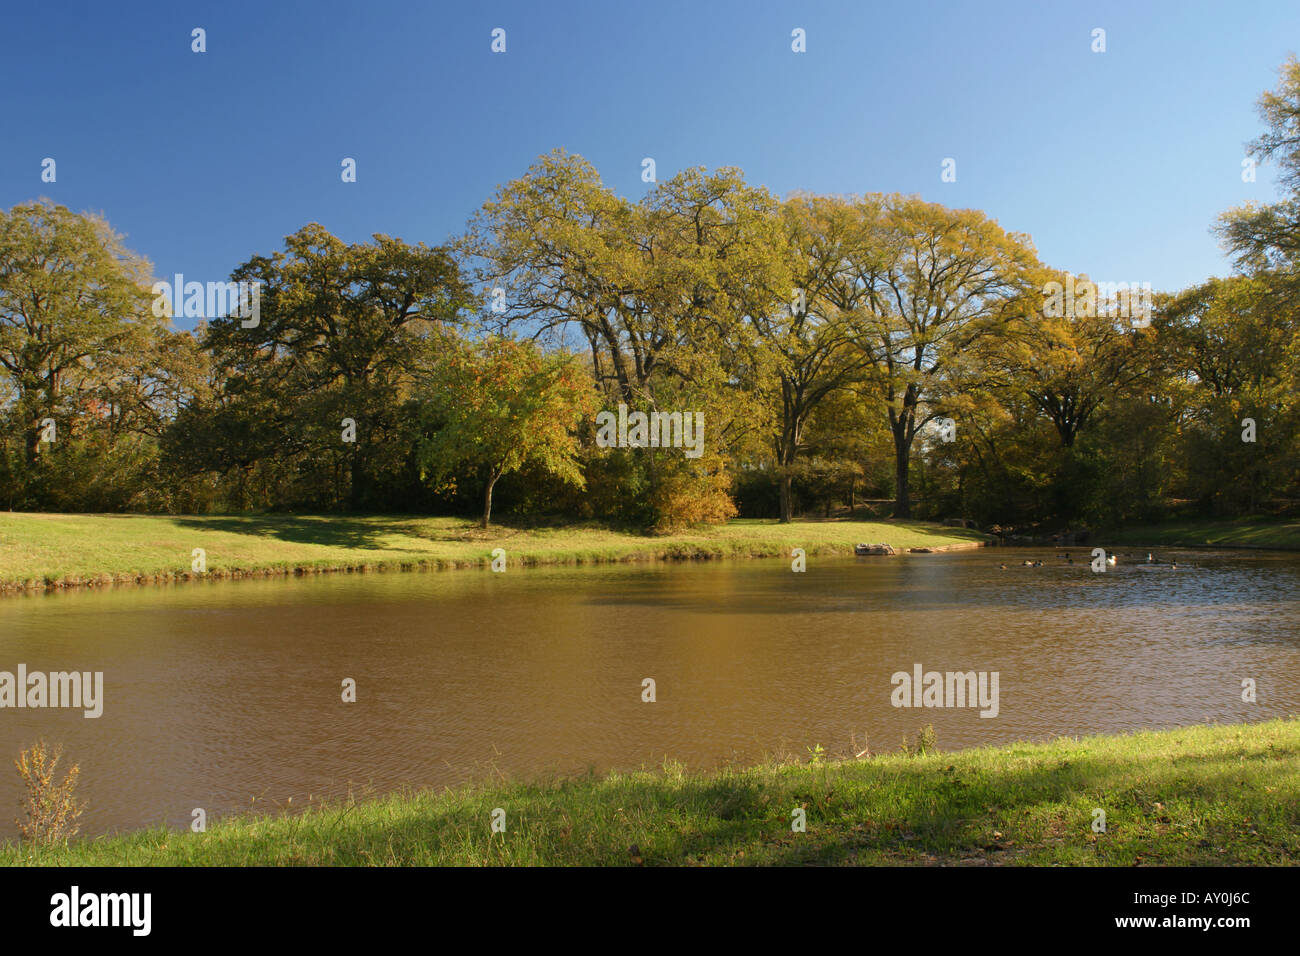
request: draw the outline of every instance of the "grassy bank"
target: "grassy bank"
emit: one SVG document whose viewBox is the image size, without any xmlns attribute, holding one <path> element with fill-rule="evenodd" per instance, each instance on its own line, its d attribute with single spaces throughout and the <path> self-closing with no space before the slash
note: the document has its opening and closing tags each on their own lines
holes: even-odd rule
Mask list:
<svg viewBox="0 0 1300 956">
<path fill-rule="evenodd" d="M 784 525 L 768 520 L 741 520 L 665 536 L 646 536 L 586 524 L 524 529 L 504 526 L 483 530 L 465 519 L 400 516 L 173 516 L 0 513 L 0 588 L 40 588 L 182 579 L 190 576 L 193 548 L 205 550 L 207 574 L 217 577 L 350 570 L 475 567 L 489 564 L 493 548 L 505 548 L 507 564 L 558 564 L 640 560 L 789 555 L 792 547 L 803 547 L 808 554 L 849 553 L 856 542 L 885 542 L 897 548 L 953 546 L 984 540 L 979 533 L 918 522 L 869 521 L 800 521 Z"/>
<path fill-rule="evenodd" d="M 1210 546 L 1230 548 L 1246 548 L 1300 550 L 1300 520 L 1284 521 L 1265 519 L 1204 520 L 1199 519 L 1164 523 L 1158 525 L 1134 527 L 1105 533 L 1105 540 L 1123 545 L 1154 546 Z"/>
<path fill-rule="evenodd" d="M 237 817 L 210 822 L 206 834 L 157 829 L 33 851 L 10 844 L 0 846 L 0 865 L 707 865 L 838 864 L 1293 865 L 1300 862 L 1300 719 L 1258 724 L 1192 728 L 913 756 L 898 754 L 841 762 L 778 764 L 699 775 L 672 770 L 535 784 L 511 783 L 449 791 L 411 793 L 273 817 Z M 495 807 L 506 810 L 506 833 L 491 834 L 489 822 Z M 807 832 L 791 832 L 791 813 L 796 806 L 806 811 Z M 1093 833 L 1094 807 L 1106 811 L 1106 833 Z"/>
</svg>

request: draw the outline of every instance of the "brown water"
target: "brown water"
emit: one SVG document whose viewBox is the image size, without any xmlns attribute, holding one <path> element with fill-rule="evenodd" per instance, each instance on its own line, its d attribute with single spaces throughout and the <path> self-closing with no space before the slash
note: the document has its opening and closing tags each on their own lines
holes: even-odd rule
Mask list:
<svg viewBox="0 0 1300 956">
<path fill-rule="evenodd" d="M 1121 564 L 1102 575 L 1090 572 L 1082 549 L 1069 567 L 1050 549 L 996 550 L 894 558 L 811 559 L 805 574 L 780 561 L 366 575 L 230 582 L 23 597 L 0 600 L 0 671 L 104 671 L 104 715 L 87 720 L 80 710 L 0 709 L 0 836 L 13 837 L 21 788 L 9 760 L 37 737 L 60 742 L 81 766 L 81 794 L 90 800 L 83 831 L 94 833 L 158 823 L 185 826 L 195 806 L 214 814 L 404 785 L 449 785 L 499 772 L 531 778 L 581 770 L 656 766 L 668 757 L 698 768 L 821 744 L 836 753 L 867 734 L 873 751 L 887 750 L 932 722 L 941 748 L 1208 722 L 1253 721 L 1300 712 L 1300 556 L 1270 553 L 1161 551 L 1181 566 Z M 927 670 L 999 672 L 999 714 L 981 719 L 978 709 L 895 708 L 890 677 L 919 663 Z M 1241 678 L 1258 681 L 1258 703 L 1241 702 Z M 340 700 L 344 677 L 357 681 L 357 703 Z M 642 703 L 642 679 L 656 680 L 657 701 Z M 1046 559 L 1041 569 L 1014 566 L 1026 556 Z"/>
</svg>

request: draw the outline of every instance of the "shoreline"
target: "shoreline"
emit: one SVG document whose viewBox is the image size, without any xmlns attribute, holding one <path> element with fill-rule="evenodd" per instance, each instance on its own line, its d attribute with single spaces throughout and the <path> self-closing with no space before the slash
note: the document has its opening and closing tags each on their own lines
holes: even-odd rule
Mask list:
<svg viewBox="0 0 1300 956">
<path fill-rule="evenodd" d="M 407 563 L 378 562 L 355 565 L 297 566 L 285 568 L 219 569 L 201 574 L 189 572 L 131 575 L 105 575 L 88 579 L 77 578 L 35 583 L 0 582 L 0 597 L 51 592 L 156 586 L 166 584 L 198 584 L 206 580 L 225 581 L 314 576 L 331 574 L 402 573 L 422 573 L 458 570 L 481 570 L 491 565 L 491 557 L 474 562 L 453 562 L 447 561 Z M 519 567 L 577 567 L 593 565 L 707 562 L 718 560 L 757 560 L 782 558 L 786 555 L 765 553 L 740 553 L 724 554 L 701 551 L 694 554 L 668 554 L 653 552 L 637 552 L 615 557 L 592 556 L 567 559 L 520 561 Z M 901 550 L 897 555 L 943 553 L 997 547 L 993 542 L 964 543 Z M 853 556 L 852 550 L 819 548 L 806 551 L 809 556 Z"/>
<path fill-rule="evenodd" d="M 1004 542 L 992 534 L 928 522 L 841 518 L 799 520 L 783 525 L 773 519 L 743 519 L 659 535 L 620 530 L 593 523 L 495 527 L 483 532 L 471 519 L 398 515 L 157 515 L 0 513 L 0 597 L 233 580 L 303 577 L 325 574 L 402 573 L 482 569 L 491 565 L 496 548 L 506 549 L 506 567 L 550 567 L 791 557 L 791 548 L 802 547 L 807 556 L 852 556 L 854 544 L 862 542 L 891 544 L 897 555 L 943 553 L 989 547 L 1086 551 L 1102 540 L 1107 547 L 1300 552 L 1300 522 L 1195 521 L 1095 533 L 1095 543 L 1065 547 L 1051 543 Z M 204 551 L 207 568 L 200 573 L 189 567 L 198 547 Z"/>
<path fill-rule="evenodd" d="M 718 560 L 732 558 L 789 558 L 792 547 L 802 547 L 807 556 L 851 556 L 858 541 L 884 541 L 903 553 L 939 553 L 993 546 L 993 536 L 921 522 L 835 520 L 798 521 L 783 525 L 769 519 L 747 519 L 655 537 L 582 524 L 526 529 L 504 526 L 484 532 L 465 519 L 400 516 L 201 516 L 10 514 L 0 514 L 0 544 L 29 549 L 28 568 L 17 558 L 0 571 L 0 598 L 35 594 L 227 580 L 302 577 L 327 574 L 440 572 L 490 567 L 495 547 L 506 548 L 506 567 L 572 566 Z M 164 533 L 171 541 L 150 543 L 151 554 L 122 559 L 120 553 L 138 550 L 132 537 L 147 537 Z M 183 567 L 177 557 L 189 564 L 193 546 L 203 548 L 208 566 L 202 573 Z M 85 549 L 82 542 L 97 531 L 121 537 L 117 552 L 108 540 Z M 53 531 L 74 539 L 56 548 L 41 541 Z M 161 566 L 163 549 L 175 556 L 171 568 Z M 140 527 L 139 536 L 122 533 L 133 525 Z M 135 567 L 104 567 L 124 560 Z M 63 556 L 70 548 L 78 551 L 74 559 Z"/>
<path fill-rule="evenodd" d="M 1300 720 L 1295 716 L 1252 723 L 1200 725 L 978 747 L 956 751 L 901 749 L 860 758 L 773 761 L 697 772 L 666 762 L 662 770 L 578 775 L 541 781 L 495 780 L 447 789 L 407 789 L 358 800 L 328 801 L 290 812 L 214 816 L 203 833 L 157 826 L 37 848 L 0 842 L 0 865 L 105 866 L 390 866 L 781 865 L 1168 865 L 1295 865 L 1300 859 Z M 792 830 L 792 808 L 804 810 L 806 830 Z M 506 832 L 492 832 L 491 821 L 498 810 L 505 811 Z M 1105 810 L 1104 830 L 1096 831 L 1097 809 Z"/>
</svg>

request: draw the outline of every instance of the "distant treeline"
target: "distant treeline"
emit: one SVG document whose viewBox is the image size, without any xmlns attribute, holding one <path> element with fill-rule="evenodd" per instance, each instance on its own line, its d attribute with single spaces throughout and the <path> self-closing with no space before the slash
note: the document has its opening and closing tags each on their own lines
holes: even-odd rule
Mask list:
<svg viewBox="0 0 1300 956">
<path fill-rule="evenodd" d="M 732 515 L 793 517 L 889 498 L 895 516 L 964 517 L 1011 526 L 1154 521 L 1174 509 L 1229 516 L 1283 509 L 1300 494 L 1300 64 L 1292 57 L 1259 105 L 1268 130 L 1250 149 L 1281 171 L 1282 201 L 1227 211 L 1216 226 L 1239 271 L 1177 293 L 1135 294 L 1042 265 L 1026 236 L 1006 232 L 983 214 L 896 195 L 774 197 L 732 169 L 689 169 L 653 186 L 639 202 L 614 195 L 586 160 L 557 150 L 497 192 L 453 243 L 435 248 L 383 236 L 349 245 L 314 223 L 287 238 L 283 250 L 249 258 L 228 278 L 256 291 L 253 309 L 206 316 L 194 333 L 173 329 L 172 305 L 186 290 L 158 291 L 150 264 L 128 250 L 105 221 L 39 200 L 0 214 L 0 507 L 18 510 L 477 512 L 487 523 L 494 500 L 516 516 L 563 515 L 649 528 L 720 520 Z M 695 426 L 686 448 L 670 436 L 683 423 Z"/>
</svg>

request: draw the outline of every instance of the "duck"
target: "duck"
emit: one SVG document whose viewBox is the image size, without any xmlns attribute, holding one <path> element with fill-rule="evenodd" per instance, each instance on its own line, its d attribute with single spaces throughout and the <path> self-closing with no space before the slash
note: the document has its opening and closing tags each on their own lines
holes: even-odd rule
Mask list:
<svg viewBox="0 0 1300 956">
<path fill-rule="evenodd" d="M 1111 554 L 1106 558 L 1106 562 L 1108 566 L 1117 566 L 1117 555 Z"/>
<path fill-rule="evenodd" d="M 1153 563 L 1153 555 L 1149 552 L 1146 559 L 1147 564 Z"/>
<path fill-rule="evenodd" d="M 999 569 L 1003 570 L 1007 570 L 1008 569 L 1007 564 L 1003 563 L 999 565 Z"/>
</svg>

